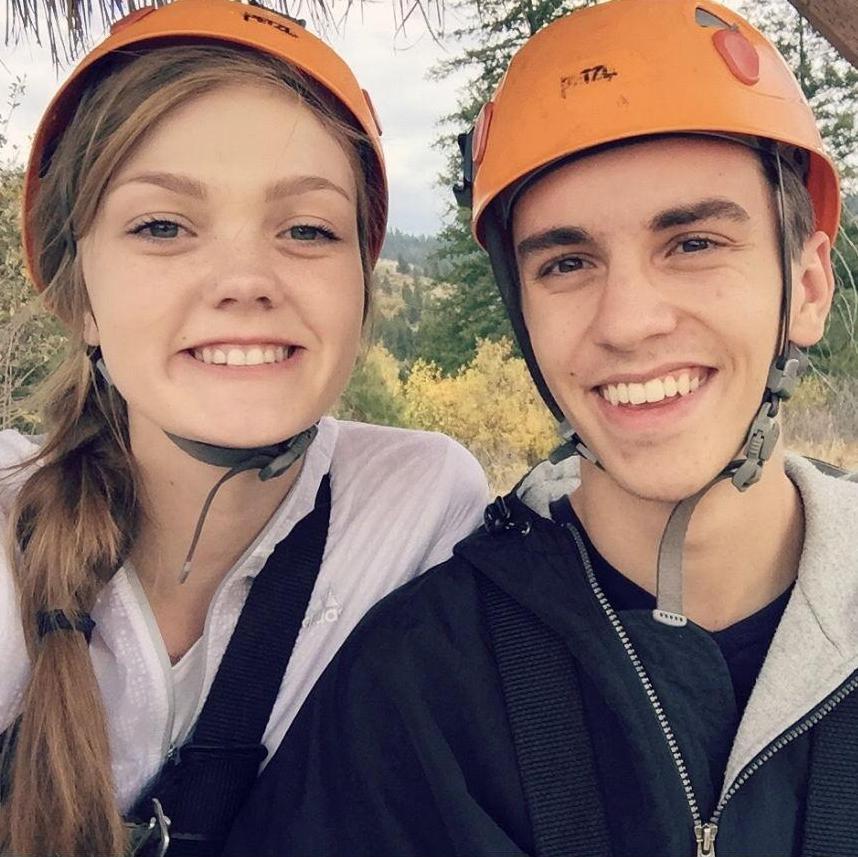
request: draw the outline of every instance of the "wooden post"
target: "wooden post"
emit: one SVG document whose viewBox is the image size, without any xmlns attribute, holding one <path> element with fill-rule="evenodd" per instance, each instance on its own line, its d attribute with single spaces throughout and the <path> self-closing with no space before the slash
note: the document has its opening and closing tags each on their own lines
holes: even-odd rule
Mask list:
<svg viewBox="0 0 858 857">
<path fill-rule="evenodd" d="M 792 4 L 852 65 L 858 67 L 858 0 L 789 0 Z"/>
</svg>

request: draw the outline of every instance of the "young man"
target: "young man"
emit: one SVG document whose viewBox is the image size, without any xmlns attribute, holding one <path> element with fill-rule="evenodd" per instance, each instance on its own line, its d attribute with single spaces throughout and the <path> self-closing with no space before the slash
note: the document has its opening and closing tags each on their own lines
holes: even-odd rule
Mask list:
<svg viewBox="0 0 858 857">
<path fill-rule="evenodd" d="M 454 559 L 395 593 L 370 613 L 330 669 L 263 777 L 226 853 L 236 855 L 599 855 L 852 855 L 858 855 L 858 485 L 820 472 L 808 461 L 785 454 L 777 436 L 778 411 L 804 365 L 800 350 L 820 339 L 834 290 L 829 251 L 840 217 L 837 178 L 797 84 L 772 46 L 740 17 L 706 0 L 616 0 L 572 14 L 544 29 L 519 52 L 464 148 L 468 159 L 461 197 L 472 196 L 475 236 L 487 249 L 530 370 L 547 403 L 566 424 L 566 460 L 541 465 L 487 511 L 485 529 L 459 545 Z"/>
</svg>

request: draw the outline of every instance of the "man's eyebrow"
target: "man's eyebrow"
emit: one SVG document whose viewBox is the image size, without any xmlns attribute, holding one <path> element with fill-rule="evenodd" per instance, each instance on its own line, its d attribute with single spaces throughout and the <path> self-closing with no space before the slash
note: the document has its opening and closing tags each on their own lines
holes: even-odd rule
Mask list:
<svg viewBox="0 0 858 857">
<path fill-rule="evenodd" d="M 127 184 L 136 183 L 151 184 L 165 189 L 174 193 L 184 195 L 201 200 L 205 199 L 207 195 L 206 187 L 196 180 L 183 175 L 164 172 L 149 171 L 133 175 L 119 182 L 115 187 L 120 187 Z"/>
<path fill-rule="evenodd" d="M 566 247 L 592 243 L 592 237 L 584 228 L 574 227 L 556 227 L 529 236 L 518 243 L 516 250 L 519 259 L 523 259 L 533 253 L 558 247 Z"/>
<path fill-rule="evenodd" d="M 660 231 L 679 226 L 683 226 L 710 219 L 725 219 L 740 223 L 749 221 L 750 217 L 747 211 L 741 206 L 733 201 L 721 198 L 709 198 L 687 205 L 674 207 L 660 212 L 651 219 L 649 226 L 650 231 Z"/>
<path fill-rule="evenodd" d="M 345 188 L 325 177 L 316 175 L 305 175 L 279 180 L 268 188 L 265 195 L 265 202 L 272 202 L 284 197 L 297 195 L 318 190 L 328 190 L 336 192 L 350 202 L 352 201 L 352 196 Z"/>
</svg>

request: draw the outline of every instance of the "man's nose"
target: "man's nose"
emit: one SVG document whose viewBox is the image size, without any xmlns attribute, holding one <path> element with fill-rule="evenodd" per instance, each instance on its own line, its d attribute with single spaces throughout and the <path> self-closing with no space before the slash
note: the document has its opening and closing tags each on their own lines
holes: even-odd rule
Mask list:
<svg viewBox="0 0 858 857">
<path fill-rule="evenodd" d="M 668 299 L 659 283 L 657 274 L 642 264 L 621 263 L 609 266 L 590 327 L 595 341 L 604 347 L 619 351 L 632 351 L 650 338 L 668 334 L 676 328 L 678 311 Z"/>
</svg>

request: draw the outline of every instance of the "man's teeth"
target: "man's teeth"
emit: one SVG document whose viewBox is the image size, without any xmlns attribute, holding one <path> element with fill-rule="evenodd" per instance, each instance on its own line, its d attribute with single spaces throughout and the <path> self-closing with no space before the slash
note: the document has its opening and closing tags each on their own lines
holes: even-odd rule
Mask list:
<svg viewBox="0 0 858 857">
<path fill-rule="evenodd" d="M 664 377 L 651 379 L 643 383 L 621 383 L 604 385 L 598 389 L 602 397 L 613 405 L 625 404 L 640 405 L 646 403 L 656 403 L 668 398 L 678 396 L 685 396 L 697 390 L 705 376 L 701 377 L 701 373 L 684 371 L 676 375 L 668 375 Z"/>
<path fill-rule="evenodd" d="M 193 349 L 194 358 L 207 364 L 235 366 L 247 366 L 277 363 L 289 358 L 296 351 L 296 346 L 273 346 L 269 345 L 249 346 L 225 345 L 217 347 L 208 347 Z"/>
</svg>

